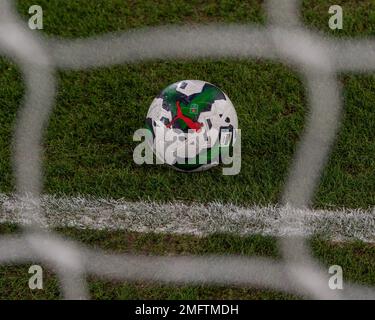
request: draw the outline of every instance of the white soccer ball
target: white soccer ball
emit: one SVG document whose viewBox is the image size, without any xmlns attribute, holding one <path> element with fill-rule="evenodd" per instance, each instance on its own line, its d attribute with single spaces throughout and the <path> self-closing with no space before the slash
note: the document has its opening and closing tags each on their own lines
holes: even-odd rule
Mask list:
<svg viewBox="0 0 375 320">
<path fill-rule="evenodd" d="M 167 164 L 178 170 L 192 172 L 206 170 L 220 163 L 224 157 L 228 156 L 236 138 L 236 129 L 238 129 L 238 121 L 235 109 L 228 96 L 217 87 L 210 83 L 198 80 L 184 80 L 167 86 L 153 101 L 147 113 L 146 124 L 152 135 L 150 142 L 151 146 L 159 161 Z"/>
</svg>

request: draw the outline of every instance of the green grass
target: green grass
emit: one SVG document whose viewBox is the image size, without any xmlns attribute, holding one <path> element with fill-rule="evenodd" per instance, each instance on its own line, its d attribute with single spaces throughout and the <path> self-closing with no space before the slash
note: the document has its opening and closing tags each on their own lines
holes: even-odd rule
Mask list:
<svg viewBox="0 0 375 320">
<path fill-rule="evenodd" d="M 56 105 L 48 128 L 45 146 L 45 192 L 70 195 L 77 194 L 118 197 L 134 200 L 138 199 L 199 201 L 220 200 L 225 202 L 266 204 L 278 201 L 295 148 L 303 130 L 306 107 L 303 87 L 298 74 L 284 66 L 269 61 L 233 60 L 198 60 L 194 61 L 160 61 L 103 68 L 82 72 L 59 72 L 59 87 Z M 132 159 L 132 153 L 137 143 L 132 141 L 133 132 L 144 126 L 144 119 L 152 99 L 164 86 L 182 79 L 202 79 L 216 84 L 228 94 L 237 109 L 242 134 L 242 172 L 235 176 L 222 176 L 220 168 L 192 175 L 185 175 L 163 166 L 137 166 Z M 244 22 L 263 23 L 264 15 L 260 2 L 210 1 L 201 4 L 197 1 L 158 1 L 157 9 L 151 11 L 152 1 L 130 2 L 125 6 L 122 1 L 58 1 L 39 2 L 44 9 L 44 27 L 46 33 L 66 37 L 88 36 L 105 32 L 167 23 L 224 22 Z M 374 75 L 360 76 L 348 75 L 342 78 L 345 90 L 345 119 L 330 162 L 325 171 L 314 204 L 320 206 L 368 207 L 375 204 L 374 163 L 375 144 Z M 0 110 L 0 191 L 11 192 L 14 187 L 9 158 L 10 139 L 17 109 L 23 93 L 23 86 L 16 66 L 3 60 L 0 64 L 0 98 L 2 102 Z M 325 27 L 320 14 L 324 8 L 323 1 L 305 2 L 304 18 L 315 27 Z M 348 18 L 352 17 L 356 22 L 358 11 L 366 11 L 370 5 L 364 1 L 353 8 L 353 3 L 347 0 L 343 6 L 349 10 Z M 350 28 L 343 29 L 342 34 L 362 33 L 362 24 L 351 23 Z M 18 6 L 20 13 L 26 14 L 31 1 L 21 1 Z M 373 16 L 369 15 L 369 22 L 373 22 Z"/>
<path fill-rule="evenodd" d="M 251 255 L 272 257 L 276 259 L 281 258 L 275 238 L 269 237 L 255 236 L 241 237 L 232 235 L 218 234 L 206 237 L 182 236 L 116 232 L 84 230 L 80 230 L 69 228 L 59 228 L 57 232 L 88 245 L 114 252 L 122 252 L 137 253 L 149 255 L 182 255 L 193 254 L 197 255 L 212 254 L 237 254 L 247 256 Z M 89 287 L 92 297 L 98 299 L 294 299 L 298 297 L 283 293 L 275 292 L 269 290 L 240 287 L 173 285 L 138 282 L 112 282 L 97 278 L 89 277 Z M 375 246 L 359 242 L 335 244 L 315 238 L 310 241 L 313 253 L 327 268 L 331 265 L 337 264 L 343 267 L 344 281 L 352 281 L 368 285 L 375 285 L 375 258 Z M 0 299 L 42 299 L 59 298 L 58 283 L 53 271 L 46 269 L 44 276 L 45 290 L 30 290 L 27 285 L 29 277 L 28 269 L 32 262 L 28 265 L 14 266 L 0 267 L 0 271 L 6 274 L 5 278 L 0 277 Z M 14 225 L 1 225 L 0 232 L 6 234 L 19 231 Z"/>
<path fill-rule="evenodd" d="M 275 203 L 279 199 L 289 166 L 304 126 L 304 119 L 307 113 L 304 89 L 300 77 L 295 71 L 275 62 L 263 60 L 206 60 L 185 61 L 153 61 L 145 63 L 127 64 L 81 72 L 58 72 L 59 84 L 56 104 L 46 133 L 44 167 L 46 193 L 70 195 L 83 194 L 132 200 L 145 199 L 165 201 L 179 200 L 204 202 L 214 200 L 250 205 Z M 166 167 L 156 166 L 136 166 L 131 158 L 136 143 L 132 141 L 133 132 L 144 126 L 145 115 L 154 96 L 167 85 L 182 79 L 200 79 L 214 83 L 225 91 L 234 103 L 242 132 L 242 170 L 237 176 L 222 176 L 220 167 L 199 174 L 182 174 Z M 83 37 L 145 26 L 223 22 L 256 23 L 265 24 L 265 14 L 260 1 L 211 0 L 205 1 L 160 0 L 148 1 L 41 0 L 37 2 L 44 8 L 44 33 L 64 37 Z M 345 116 L 332 155 L 325 170 L 314 201 L 316 207 L 336 207 L 367 208 L 375 205 L 375 75 L 340 75 L 344 88 Z M 114 250 L 168 254 L 191 253 L 202 254 L 207 252 L 276 255 L 275 239 L 255 237 L 241 238 L 219 235 L 201 239 L 189 237 L 166 236 L 62 230 L 66 234 L 85 242 Z M 90 283 L 93 296 L 97 298 L 268 298 L 287 298 L 277 293 L 243 288 L 166 287 L 147 284 L 115 284 L 94 279 Z M 14 192 L 14 179 L 11 171 L 10 144 L 13 127 L 24 89 L 18 67 L 9 60 L 0 58 L 0 192 Z M 344 8 L 344 30 L 332 31 L 327 27 L 329 0 L 304 1 L 303 18 L 307 25 L 320 32 L 336 37 L 375 36 L 375 3 L 371 1 L 335 1 Z M 347 278 L 374 285 L 374 248 L 364 244 L 337 245 L 315 240 L 313 244 L 315 254 L 326 264 L 343 264 Z M 27 290 L 27 266 L 2 268 L 7 277 L 0 277 L 0 298 L 54 298 L 58 296 L 57 283 L 52 273 L 47 276 L 48 287 L 43 292 L 33 293 Z M 18 1 L 18 10 L 26 22 L 28 8 L 34 1 Z M 5 233 L 11 227 L 3 227 Z"/>
</svg>

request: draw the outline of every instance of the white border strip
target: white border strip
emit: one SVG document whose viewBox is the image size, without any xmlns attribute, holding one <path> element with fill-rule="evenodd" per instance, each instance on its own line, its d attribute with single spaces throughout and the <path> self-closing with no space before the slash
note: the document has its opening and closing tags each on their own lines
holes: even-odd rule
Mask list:
<svg viewBox="0 0 375 320">
<path fill-rule="evenodd" d="M 230 204 L 224 204 L 216 202 L 205 204 L 194 203 L 190 204 L 180 202 L 168 203 L 158 203 L 149 201 L 131 202 L 122 200 L 75 197 L 59 197 L 51 195 L 42 196 L 41 206 L 44 211 L 46 219 L 40 223 L 45 227 L 59 227 L 66 226 L 86 229 L 105 230 L 123 230 L 127 231 L 184 234 L 203 236 L 215 233 L 227 233 L 243 235 L 257 234 L 275 236 L 309 236 L 318 234 L 335 241 L 343 241 L 358 240 L 375 243 L 375 209 L 364 210 L 358 209 L 321 210 L 296 209 L 280 210 L 278 206 L 270 205 L 265 207 L 255 206 L 247 208 Z M 7 223 L 27 224 L 32 223 L 17 213 L 21 204 L 12 196 L 0 194 L 0 223 Z M 286 228 L 281 228 L 281 215 L 289 221 Z"/>
</svg>

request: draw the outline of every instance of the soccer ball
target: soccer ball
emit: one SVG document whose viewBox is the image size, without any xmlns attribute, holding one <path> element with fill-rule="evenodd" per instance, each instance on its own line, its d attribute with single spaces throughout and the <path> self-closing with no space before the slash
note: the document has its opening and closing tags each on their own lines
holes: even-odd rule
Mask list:
<svg viewBox="0 0 375 320">
<path fill-rule="evenodd" d="M 217 87 L 210 83 L 198 80 L 184 80 L 168 86 L 152 101 L 146 119 L 146 125 L 151 133 L 149 139 L 150 145 L 158 160 L 169 165 L 178 170 L 188 172 L 192 172 L 206 170 L 222 162 L 232 149 L 235 142 L 238 125 L 237 115 L 234 106 L 226 94 Z"/>
</svg>

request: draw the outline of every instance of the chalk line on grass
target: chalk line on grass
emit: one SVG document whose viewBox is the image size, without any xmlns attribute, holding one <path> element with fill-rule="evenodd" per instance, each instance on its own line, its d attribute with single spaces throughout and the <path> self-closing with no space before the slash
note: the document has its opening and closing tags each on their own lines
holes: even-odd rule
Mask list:
<svg viewBox="0 0 375 320">
<path fill-rule="evenodd" d="M 91 197 L 59 197 L 52 195 L 44 195 L 40 203 L 46 219 L 40 223 L 46 227 L 60 227 L 64 226 L 88 229 L 103 230 L 124 230 L 129 231 L 199 235 L 200 236 L 216 233 L 227 233 L 243 235 L 257 234 L 275 236 L 309 236 L 318 234 L 331 240 L 338 241 L 358 240 L 375 243 L 375 210 L 350 209 L 320 210 L 281 208 L 275 205 L 246 207 L 216 202 L 211 202 L 206 204 L 177 202 L 163 203 L 148 201 L 129 202 L 124 200 L 89 198 Z M 18 214 L 20 204 L 13 195 L 0 194 L 0 223 L 14 223 L 27 224 L 31 222 Z M 288 221 L 287 228 L 280 228 L 282 214 Z"/>
</svg>

